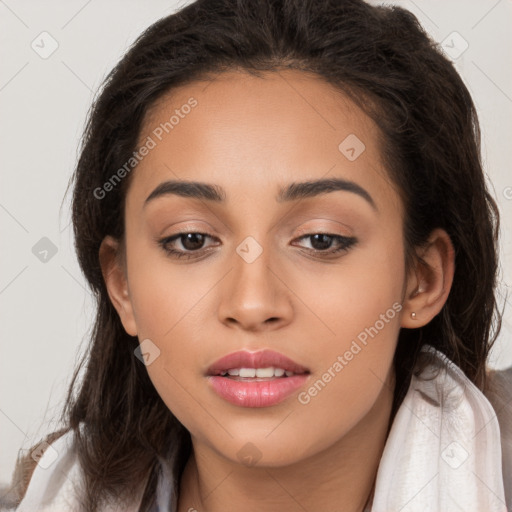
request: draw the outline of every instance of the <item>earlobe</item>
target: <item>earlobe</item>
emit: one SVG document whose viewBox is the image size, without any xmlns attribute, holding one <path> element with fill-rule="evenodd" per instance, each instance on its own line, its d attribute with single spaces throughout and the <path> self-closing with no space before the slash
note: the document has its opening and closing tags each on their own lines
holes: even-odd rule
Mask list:
<svg viewBox="0 0 512 512">
<path fill-rule="evenodd" d="M 452 285 L 455 266 L 455 255 L 452 243 L 448 234 L 442 229 L 438 228 L 431 233 L 427 244 L 418 251 L 418 263 L 413 273 L 409 278 L 407 294 L 404 301 L 404 313 L 401 326 L 407 328 L 414 328 L 421 327 L 429 323 L 442 309 L 448 297 Z"/>
<path fill-rule="evenodd" d="M 137 331 L 136 324 L 128 288 L 128 283 L 126 273 L 124 266 L 121 262 L 122 258 L 120 252 L 122 250 L 119 241 L 110 236 L 106 236 L 102 242 L 99 251 L 99 259 L 104 281 L 111 301 L 119 316 L 125 330 L 130 336 L 137 336 Z"/>
</svg>

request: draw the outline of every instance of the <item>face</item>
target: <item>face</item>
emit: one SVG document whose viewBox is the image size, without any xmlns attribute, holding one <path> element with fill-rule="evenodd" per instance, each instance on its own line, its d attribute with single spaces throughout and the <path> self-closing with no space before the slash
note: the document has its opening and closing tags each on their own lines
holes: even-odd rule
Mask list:
<svg viewBox="0 0 512 512">
<path fill-rule="evenodd" d="M 166 405 L 191 433 L 193 439 L 233 462 L 241 462 L 247 454 L 271 466 L 290 464 L 330 448 L 366 422 L 382 406 L 380 398 L 392 384 L 392 361 L 400 328 L 405 284 L 402 204 L 381 162 L 378 128 L 350 99 L 318 78 L 293 70 L 255 77 L 235 71 L 218 76 L 212 83 L 198 82 L 171 91 L 148 111 L 138 145 L 149 148 L 132 175 L 125 202 L 126 288 L 115 302 L 125 329 L 147 345 L 149 376 Z M 271 349 L 301 366 L 305 374 L 258 381 L 208 375 L 217 360 L 240 350 L 253 353 Z M 209 183 L 222 198 L 184 196 L 161 184 L 168 181 Z M 319 180 L 338 180 L 331 188 L 288 186 Z M 258 366 L 287 366 L 282 360 L 270 358 Z M 224 363 L 225 368 L 250 366 L 246 360 Z"/>
</svg>

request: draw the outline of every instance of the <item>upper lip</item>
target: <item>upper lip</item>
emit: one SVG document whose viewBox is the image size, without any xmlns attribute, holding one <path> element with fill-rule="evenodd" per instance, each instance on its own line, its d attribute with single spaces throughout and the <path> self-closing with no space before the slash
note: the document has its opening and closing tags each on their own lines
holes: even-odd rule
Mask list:
<svg viewBox="0 0 512 512">
<path fill-rule="evenodd" d="M 280 368 L 286 371 L 290 371 L 296 374 L 309 373 L 308 369 L 300 365 L 284 355 L 272 350 L 262 350 L 257 352 L 239 351 L 226 355 L 215 362 L 208 368 L 207 375 L 217 375 L 230 369 L 241 368 L 267 368 L 269 367 Z"/>
</svg>

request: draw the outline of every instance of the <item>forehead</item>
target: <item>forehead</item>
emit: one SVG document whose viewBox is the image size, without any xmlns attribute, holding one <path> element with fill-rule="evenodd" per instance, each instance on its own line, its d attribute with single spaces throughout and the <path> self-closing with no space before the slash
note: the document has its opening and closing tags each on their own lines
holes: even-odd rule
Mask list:
<svg viewBox="0 0 512 512">
<path fill-rule="evenodd" d="M 374 122 L 342 92 L 314 75 L 295 70 L 286 70 L 277 72 L 265 72 L 260 77 L 237 71 L 223 73 L 208 81 L 198 81 L 172 89 L 150 107 L 142 125 L 139 140 L 139 147 L 151 140 L 153 147 L 136 167 L 128 195 L 128 200 L 142 202 L 161 181 L 172 179 L 193 180 L 218 184 L 230 194 L 249 196 L 255 199 L 258 195 L 275 197 L 281 186 L 290 182 L 323 178 L 342 177 L 374 189 L 380 185 L 389 186 L 389 179 L 382 163 L 379 142 L 379 131 Z M 387 191 L 381 187 L 380 194 Z"/>
</svg>

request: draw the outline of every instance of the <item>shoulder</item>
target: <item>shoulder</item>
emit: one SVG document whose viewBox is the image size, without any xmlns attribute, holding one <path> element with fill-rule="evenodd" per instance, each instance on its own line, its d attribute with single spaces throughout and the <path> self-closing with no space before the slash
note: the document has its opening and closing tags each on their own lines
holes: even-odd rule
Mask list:
<svg viewBox="0 0 512 512">
<path fill-rule="evenodd" d="M 79 492 L 82 487 L 82 476 L 79 470 L 76 454 L 74 448 L 74 430 L 69 430 L 53 441 L 49 438 L 38 445 L 27 455 L 34 460 L 34 465 L 26 491 L 16 510 L 20 512 L 27 512 L 37 510 L 41 512 L 47 512 L 61 510 L 78 511 L 78 498 Z"/>
<path fill-rule="evenodd" d="M 499 422 L 502 429 L 502 434 L 510 440 L 512 432 L 512 367 L 505 370 L 492 370 L 488 371 L 487 376 L 488 381 L 484 393 L 487 398 L 491 403 L 495 411 Z"/>
<path fill-rule="evenodd" d="M 496 414 L 500 428 L 502 451 L 502 462 L 508 506 L 512 506 L 512 367 L 500 371 L 494 370 L 488 371 L 488 381 L 484 393 L 491 404 Z"/>
<path fill-rule="evenodd" d="M 71 429 L 53 441 L 49 438 L 41 443 L 28 455 L 35 459 L 36 463 L 25 493 L 16 510 L 18 512 L 76 512 L 81 512 L 85 510 L 84 504 L 85 479 L 83 469 L 80 464 L 75 441 L 75 432 Z M 135 512 L 139 510 L 142 495 L 134 503 L 116 499 L 101 505 L 101 512 Z"/>
</svg>

